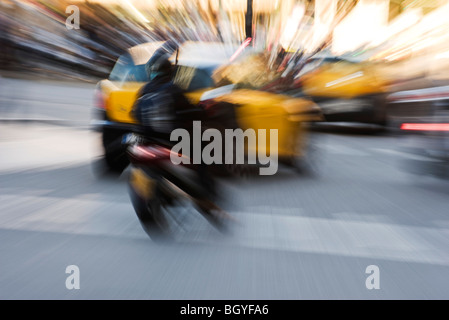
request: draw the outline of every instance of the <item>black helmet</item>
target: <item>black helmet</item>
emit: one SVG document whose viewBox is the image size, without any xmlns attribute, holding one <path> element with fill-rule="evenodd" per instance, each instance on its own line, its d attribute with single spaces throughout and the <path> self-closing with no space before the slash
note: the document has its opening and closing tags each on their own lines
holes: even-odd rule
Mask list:
<svg viewBox="0 0 449 320">
<path fill-rule="evenodd" d="M 165 52 L 156 52 L 147 63 L 145 67 L 150 80 L 157 78 L 166 76 L 171 77 L 174 70 L 173 66 L 169 59 L 170 55 Z"/>
</svg>

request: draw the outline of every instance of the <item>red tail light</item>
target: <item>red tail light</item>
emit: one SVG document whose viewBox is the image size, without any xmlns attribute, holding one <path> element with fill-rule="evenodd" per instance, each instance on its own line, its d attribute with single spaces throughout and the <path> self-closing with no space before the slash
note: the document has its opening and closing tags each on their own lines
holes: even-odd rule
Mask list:
<svg viewBox="0 0 449 320">
<path fill-rule="evenodd" d="M 136 146 L 131 147 L 130 151 L 132 155 L 134 155 L 137 159 L 149 161 L 154 160 L 165 160 L 170 159 L 171 150 L 167 148 L 136 145 Z"/>
<path fill-rule="evenodd" d="M 211 100 L 204 100 L 206 101 L 202 101 L 198 104 L 205 110 L 209 110 L 210 109 L 217 104 L 215 101 Z"/>
<path fill-rule="evenodd" d="M 95 91 L 94 98 L 94 104 L 96 108 L 106 110 L 106 103 L 104 95 L 101 91 L 101 90 L 97 88 Z"/>
<path fill-rule="evenodd" d="M 418 131 L 449 131 L 449 123 L 403 123 L 401 126 L 401 130 Z"/>
<path fill-rule="evenodd" d="M 204 100 L 206 101 L 201 101 L 198 105 L 204 109 L 208 117 L 209 116 L 210 117 L 215 115 L 216 113 L 216 109 L 213 107 L 217 105 L 217 102 L 213 100 Z"/>
</svg>

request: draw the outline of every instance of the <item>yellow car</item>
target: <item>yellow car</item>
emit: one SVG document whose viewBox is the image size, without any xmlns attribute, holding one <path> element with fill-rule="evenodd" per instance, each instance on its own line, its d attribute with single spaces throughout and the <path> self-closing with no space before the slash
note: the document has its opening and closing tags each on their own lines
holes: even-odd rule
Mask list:
<svg viewBox="0 0 449 320">
<path fill-rule="evenodd" d="M 133 132 L 139 129 L 139 124 L 132 114 L 132 110 L 139 90 L 149 81 L 145 68 L 146 63 L 156 51 L 163 46 L 165 42 L 161 41 L 142 44 L 128 49 L 128 52 L 119 57 L 108 78 L 98 82 L 96 87 L 92 126 L 94 130 L 101 132 L 105 163 L 113 170 L 122 171 L 128 164 L 126 148 L 121 142 L 122 136 L 126 133 Z M 177 74 L 178 84 L 188 92 L 188 97 L 193 104 L 197 104 L 202 93 L 215 85 L 211 76 L 216 67 L 220 65 L 227 56 L 222 53 L 201 60 L 201 64 L 193 58 L 184 58 L 184 56 L 191 56 L 201 50 L 210 51 L 220 49 L 220 44 L 214 43 L 209 44 L 188 42 L 184 44 L 182 54 L 174 59 L 178 58 Z"/>
<path fill-rule="evenodd" d="M 207 92 L 202 98 L 201 102 L 218 110 L 230 110 L 233 116 L 227 118 L 233 119 L 225 125 L 227 129 L 234 123 L 235 128 L 260 130 L 264 130 L 268 133 L 273 129 L 277 130 L 278 140 L 276 146 L 272 148 L 272 141 L 267 138 L 266 144 L 259 144 L 247 145 L 247 152 L 252 151 L 259 154 L 260 152 L 276 156 L 279 161 L 292 165 L 301 171 L 308 168 L 312 164 L 313 159 L 309 157 L 310 148 L 308 130 L 308 124 L 324 120 L 320 108 L 312 101 L 303 97 L 298 98 L 284 93 L 267 91 L 262 88 L 281 79 L 281 75 L 278 71 L 268 67 L 270 58 L 268 53 L 261 52 L 253 52 L 231 63 L 218 67 L 213 74 L 213 79 L 219 88 L 232 87 L 212 99 L 207 99 Z M 230 170 L 242 170 L 240 166 L 232 166 Z M 218 127 L 223 126 L 222 122 L 217 124 Z"/>
<path fill-rule="evenodd" d="M 267 70 L 264 55 L 247 50 L 240 58 L 230 63 L 229 58 L 237 51 L 220 43 L 195 43 L 187 42 L 179 48 L 175 81 L 186 91 L 186 95 L 192 103 L 207 109 L 210 121 L 208 125 L 218 128 L 261 129 L 276 129 L 278 133 L 278 142 L 276 148 L 270 148 L 270 141 L 262 147 L 257 145 L 248 145 L 247 150 L 261 150 L 276 156 L 280 160 L 285 160 L 302 169 L 306 142 L 306 132 L 303 123 L 323 120 L 319 108 L 311 100 L 258 90 L 257 87 L 275 79 L 278 75 Z M 96 119 L 93 123 L 98 130 L 102 132 L 105 160 L 112 169 L 122 170 L 128 163 L 124 147 L 122 147 L 120 139 L 123 134 L 137 129 L 139 125 L 133 117 L 131 112 L 138 91 L 148 80 L 144 66 L 154 52 L 163 43 L 152 43 L 131 48 L 128 53 L 119 58 L 108 79 L 100 81 L 97 86 L 97 94 Z M 230 171 L 235 170 L 239 166 L 231 166 Z"/>
<path fill-rule="evenodd" d="M 320 106 L 326 121 L 333 122 L 357 122 L 384 125 L 387 120 L 386 99 L 388 82 L 380 70 L 375 63 L 365 62 L 360 62 L 339 57 L 329 57 L 317 57 L 309 59 L 295 77 L 294 86 L 299 89 L 301 89 L 301 93 L 310 98 Z"/>
</svg>

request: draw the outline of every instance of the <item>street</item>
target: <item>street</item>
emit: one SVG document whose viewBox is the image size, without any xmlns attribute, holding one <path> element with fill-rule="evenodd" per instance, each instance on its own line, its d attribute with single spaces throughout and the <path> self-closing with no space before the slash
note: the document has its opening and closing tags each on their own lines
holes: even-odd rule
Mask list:
<svg viewBox="0 0 449 320">
<path fill-rule="evenodd" d="M 381 133 L 315 132 L 319 156 L 318 173 L 313 176 L 303 176 L 282 165 L 275 176 L 259 176 L 219 181 L 230 213 L 238 221 L 229 234 L 220 234 L 207 224 L 198 223 L 198 228 L 184 239 L 170 244 L 156 244 L 143 232 L 129 199 L 125 174 L 117 176 L 102 172 L 100 134 L 89 130 L 88 123 L 94 85 L 73 86 L 2 79 L 3 83 L 0 109 L 0 212 L 0 299 L 338 299 L 449 299 L 449 183 L 435 178 L 415 176 L 402 170 L 402 161 L 410 156 L 400 151 L 398 137 Z M 77 265 L 80 272 L 80 290 L 66 289 L 66 266 Z M 366 268 L 372 265 L 379 267 L 380 288 L 368 290 Z M 19 87 L 27 89 L 23 91 L 5 89 Z M 16 121 L 25 115 L 26 119 L 39 121 Z M 20 103 L 20 109 L 15 109 L 11 103 Z"/>
</svg>

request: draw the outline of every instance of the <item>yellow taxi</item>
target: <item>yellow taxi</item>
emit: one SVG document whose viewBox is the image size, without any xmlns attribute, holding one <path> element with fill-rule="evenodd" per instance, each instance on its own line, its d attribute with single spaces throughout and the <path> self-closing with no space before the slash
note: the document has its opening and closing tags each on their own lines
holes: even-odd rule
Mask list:
<svg viewBox="0 0 449 320">
<path fill-rule="evenodd" d="M 280 75 L 268 68 L 267 57 L 264 53 L 253 52 L 250 48 L 243 50 L 220 43 L 194 42 L 186 42 L 180 46 L 173 56 L 173 60 L 177 67 L 175 82 L 184 89 L 189 100 L 194 104 L 206 108 L 211 116 L 211 124 L 217 128 L 266 129 L 275 129 L 279 133 L 276 148 L 270 148 L 269 140 L 265 145 L 256 144 L 248 147 L 276 155 L 280 161 L 285 160 L 299 169 L 304 169 L 307 137 L 305 123 L 323 120 L 320 110 L 314 102 L 305 98 L 259 90 L 261 86 L 277 79 Z M 137 129 L 139 125 L 131 112 L 139 89 L 149 80 L 145 70 L 145 64 L 156 50 L 162 46 L 163 42 L 155 42 L 130 48 L 127 53 L 119 58 L 108 79 L 100 81 L 97 86 L 96 97 L 96 117 L 92 124 L 102 133 L 105 160 L 112 169 L 122 170 L 128 163 L 124 146 L 119 141 L 123 134 Z M 242 166 L 232 165 L 229 170 L 234 171 Z M 239 58 L 234 60 L 236 52 L 240 52 Z"/>
<path fill-rule="evenodd" d="M 140 124 L 133 116 L 132 111 L 138 92 L 149 80 L 145 65 L 154 53 L 167 42 L 161 41 L 142 44 L 129 48 L 127 52 L 119 57 L 108 78 L 98 82 L 96 87 L 93 117 L 91 124 L 94 130 L 101 132 L 105 161 L 110 168 L 117 171 L 122 171 L 128 164 L 125 146 L 121 143 L 121 139 L 124 134 L 138 130 Z M 208 89 L 214 87 L 214 83 L 211 77 L 213 71 L 227 60 L 232 49 L 220 43 L 204 43 L 188 42 L 183 44 L 181 50 L 174 54 L 173 59 L 177 61 L 177 74 L 178 84 L 186 90 L 188 97 L 193 104 L 197 104 L 202 93 Z"/>
<path fill-rule="evenodd" d="M 306 95 L 320 106 L 326 122 L 357 122 L 384 125 L 387 121 L 386 97 L 388 93 L 389 81 L 377 63 L 366 61 L 359 61 L 355 59 L 325 55 L 321 56 L 317 55 L 307 60 L 303 65 L 301 69 L 295 76 L 293 83 L 300 93 Z"/>
</svg>

